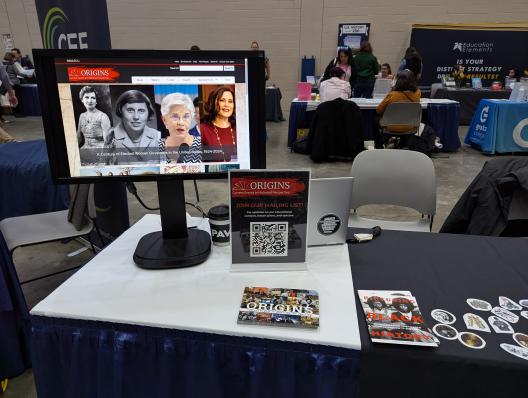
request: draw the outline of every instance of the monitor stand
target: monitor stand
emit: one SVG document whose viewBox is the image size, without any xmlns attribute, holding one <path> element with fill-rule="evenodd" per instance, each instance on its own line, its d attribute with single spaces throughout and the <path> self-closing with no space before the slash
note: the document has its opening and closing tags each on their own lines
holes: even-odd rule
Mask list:
<svg viewBox="0 0 528 398">
<path fill-rule="evenodd" d="M 162 230 L 147 234 L 141 238 L 133 256 L 134 261 L 139 267 L 149 269 L 166 269 L 187 267 L 197 265 L 205 261 L 209 255 L 211 247 L 211 237 L 206 231 L 187 228 L 184 188 L 183 180 L 162 180 L 157 181 Z"/>
</svg>

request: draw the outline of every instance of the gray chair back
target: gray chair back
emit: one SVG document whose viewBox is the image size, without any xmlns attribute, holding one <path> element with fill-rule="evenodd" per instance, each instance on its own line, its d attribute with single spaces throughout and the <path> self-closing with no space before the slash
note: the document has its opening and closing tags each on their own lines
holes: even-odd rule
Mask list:
<svg viewBox="0 0 528 398">
<path fill-rule="evenodd" d="M 351 174 L 355 179 L 351 204 L 351 208 L 355 209 L 368 204 L 389 204 L 412 208 L 423 214 L 433 216 L 436 212 L 436 180 L 434 166 L 430 158 L 419 152 L 405 150 L 385 149 L 371 150 L 361 152 L 355 159 L 352 165 Z"/>
<path fill-rule="evenodd" d="M 439 89 L 443 87 L 442 84 L 443 83 L 434 83 L 431 85 L 431 89 L 430 98 L 434 98 L 436 93 L 438 90 Z"/>
<path fill-rule="evenodd" d="M 405 125 L 412 126 L 412 129 L 416 131 L 420 124 L 422 116 L 422 109 L 420 103 L 408 102 L 398 102 L 394 103 L 390 103 L 385 110 L 380 121 L 380 126 L 383 128 L 396 125 Z"/>
</svg>

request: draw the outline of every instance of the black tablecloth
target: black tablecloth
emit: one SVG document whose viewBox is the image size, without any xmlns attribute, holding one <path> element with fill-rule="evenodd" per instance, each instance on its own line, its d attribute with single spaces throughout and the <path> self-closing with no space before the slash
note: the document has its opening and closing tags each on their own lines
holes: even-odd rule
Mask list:
<svg viewBox="0 0 528 398">
<path fill-rule="evenodd" d="M 476 311 L 467 305 L 466 298 L 480 298 L 498 307 L 498 296 L 503 295 L 515 300 L 528 299 L 528 240 L 516 238 L 499 238 L 461 235 L 405 232 L 401 231 L 383 231 L 380 237 L 368 243 L 350 245 L 349 249 L 354 288 L 358 290 L 410 290 L 417 299 L 421 310 L 430 327 L 437 323 L 430 316 L 431 310 L 438 308 L 450 311 L 457 319 L 453 326 L 460 332 L 467 331 L 463 319 L 464 313 L 477 313 L 487 321 L 492 312 Z M 362 310 L 356 293 L 356 302 L 362 345 L 360 396 L 365 397 L 515 397 L 528 395 L 528 362 L 507 353 L 498 346 L 502 343 L 517 345 L 510 334 L 475 332 L 487 342 L 485 348 L 480 350 L 467 348 L 457 340 L 440 339 L 441 345 L 437 348 L 371 344 Z M 515 331 L 528 334 L 528 320 L 520 316 L 519 322 L 511 325 Z"/>
<path fill-rule="evenodd" d="M 281 92 L 279 88 L 267 87 L 265 91 L 266 91 L 266 121 L 272 121 L 277 122 L 284 121 L 284 119 L 280 103 L 282 96 Z"/>
<path fill-rule="evenodd" d="M 481 99 L 508 99 L 512 90 L 505 90 L 493 91 L 489 89 L 476 89 L 466 88 L 452 89 L 441 88 L 436 91 L 433 98 L 438 99 L 448 99 L 460 102 L 461 103 L 459 125 L 470 125 L 474 113 Z"/>
</svg>

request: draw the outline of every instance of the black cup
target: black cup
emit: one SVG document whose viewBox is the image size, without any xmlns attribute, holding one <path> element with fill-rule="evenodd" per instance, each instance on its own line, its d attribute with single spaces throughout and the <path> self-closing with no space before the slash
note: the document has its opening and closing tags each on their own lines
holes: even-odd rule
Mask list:
<svg viewBox="0 0 528 398">
<path fill-rule="evenodd" d="M 229 212 L 229 208 L 227 205 L 223 204 L 211 208 L 208 213 L 210 225 L 212 241 L 214 245 L 223 246 L 229 245 L 230 241 L 230 229 Z"/>
</svg>

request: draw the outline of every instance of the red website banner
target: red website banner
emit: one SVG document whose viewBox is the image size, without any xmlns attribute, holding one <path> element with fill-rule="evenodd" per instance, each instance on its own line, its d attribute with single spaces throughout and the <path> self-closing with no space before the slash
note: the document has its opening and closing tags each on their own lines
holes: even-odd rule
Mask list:
<svg viewBox="0 0 528 398">
<path fill-rule="evenodd" d="M 68 67 L 68 78 L 70 82 L 114 82 L 119 78 L 120 74 L 118 71 L 113 68 L 109 67 L 87 68 L 88 67 Z"/>
<path fill-rule="evenodd" d="M 250 178 L 240 177 L 242 178 L 232 177 L 232 196 L 237 198 L 246 197 L 273 196 L 294 196 L 304 191 L 306 188 L 304 183 L 294 178 Z"/>
</svg>

